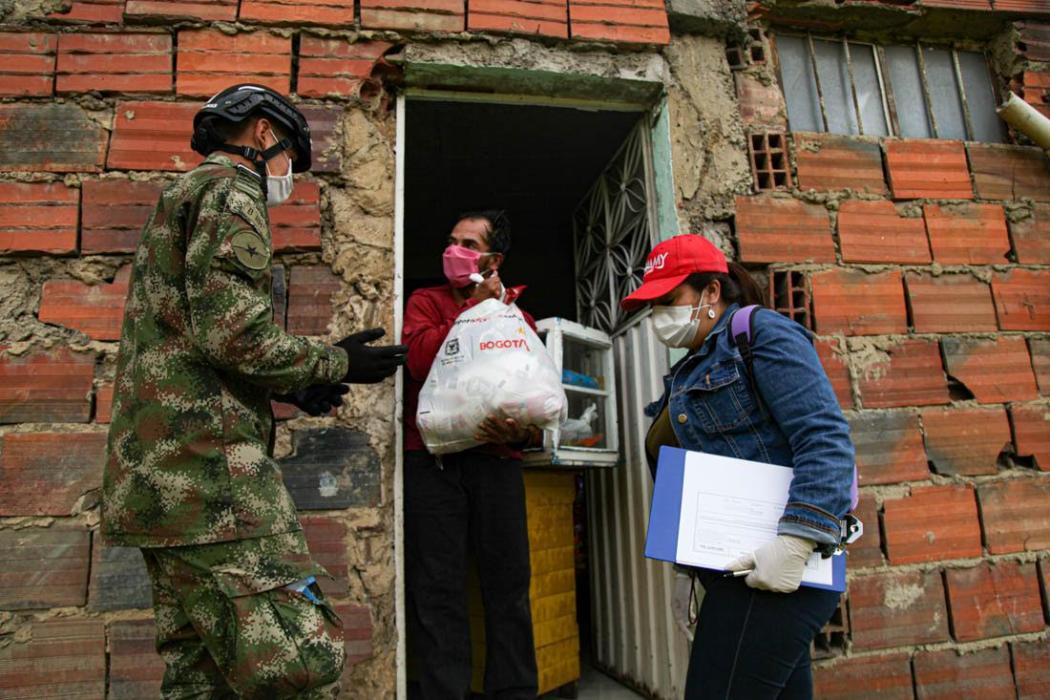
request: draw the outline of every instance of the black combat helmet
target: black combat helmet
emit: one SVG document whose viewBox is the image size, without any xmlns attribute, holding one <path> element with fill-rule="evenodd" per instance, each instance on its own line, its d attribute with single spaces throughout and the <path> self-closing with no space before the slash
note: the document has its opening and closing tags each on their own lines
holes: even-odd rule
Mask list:
<svg viewBox="0 0 1050 700">
<path fill-rule="evenodd" d="M 198 153 L 205 156 L 216 150 L 240 155 L 259 165 L 275 155 L 293 147 L 297 155 L 292 164 L 293 173 L 307 172 L 311 166 L 311 142 L 309 125 L 303 114 L 286 98 L 272 89 L 257 84 L 238 84 L 227 88 L 210 98 L 194 116 L 191 148 Z M 234 146 L 226 143 L 213 127 L 217 118 L 236 124 L 258 115 L 264 116 L 280 125 L 285 136 L 279 143 L 263 151 L 244 146 Z"/>
</svg>

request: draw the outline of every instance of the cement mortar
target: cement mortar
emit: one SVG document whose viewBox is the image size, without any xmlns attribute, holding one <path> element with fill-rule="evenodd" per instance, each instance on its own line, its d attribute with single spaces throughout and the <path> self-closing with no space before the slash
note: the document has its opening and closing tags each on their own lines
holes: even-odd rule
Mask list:
<svg viewBox="0 0 1050 700">
<path fill-rule="evenodd" d="M 671 76 L 668 86 L 668 99 L 673 171 L 679 207 L 691 221 L 696 216 L 705 220 L 726 219 L 734 213 L 734 195 L 749 192 L 751 183 L 745 134 L 740 117 L 733 79 L 725 57 L 724 43 L 715 39 L 697 36 L 676 36 L 665 52 Z"/>
</svg>

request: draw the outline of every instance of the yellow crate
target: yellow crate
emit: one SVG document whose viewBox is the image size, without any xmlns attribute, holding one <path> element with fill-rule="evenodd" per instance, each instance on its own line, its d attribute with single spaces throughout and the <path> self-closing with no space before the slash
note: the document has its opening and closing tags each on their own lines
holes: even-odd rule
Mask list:
<svg viewBox="0 0 1050 700">
<path fill-rule="evenodd" d="M 544 693 L 580 679 L 579 632 L 576 620 L 576 608 L 573 507 L 575 496 L 575 476 L 570 473 L 527 471 L 525 475 L 526 499 L 531 566 L 530 597 L 540 694 Z M 482 693 L 485 659 L 484 618 L 479 583 L 475 569 L 468 574 L 468 587 L 473 659 L 472 690 Z"/>
</svg>

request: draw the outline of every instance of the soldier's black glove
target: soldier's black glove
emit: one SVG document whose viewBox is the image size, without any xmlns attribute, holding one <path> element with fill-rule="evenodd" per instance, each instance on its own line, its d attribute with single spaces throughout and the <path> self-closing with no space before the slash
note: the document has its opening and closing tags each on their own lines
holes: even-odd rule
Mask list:
<svg viewBox="0 0 1050 700">
<path fill-rule="evenodd" d="M 351 383 L 366 384 L 377 383 L 394 374 L 398 368 L 405 363 L 408 349 L 405 345 L 371 346 L 366 344 L 385 336 L 385 331 L 381 328 L 373 328 L 348 336 L 335 344 L 347 351 L 349 362 L 349 369 L 342 381 Z"/>
<path fill-rule="evenodd" d="M 349 391 L 349 387 L 344 384 L 318 384 L 290 394 L 276 395 L 272 398 L 278 402 L 292 404 L 311 416 L 318 416 L 327 414 L 335 407 L 341 406 L 343 402 L 342 397 Z"/>
</svg>

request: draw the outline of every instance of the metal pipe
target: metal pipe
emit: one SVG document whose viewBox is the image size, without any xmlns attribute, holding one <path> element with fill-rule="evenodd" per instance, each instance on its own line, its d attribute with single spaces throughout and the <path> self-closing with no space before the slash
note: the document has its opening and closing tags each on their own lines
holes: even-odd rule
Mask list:
<svg viewBox="0 0 1050 700">
<path fill-rule="evenodd" d="M 997 108 L 998 115 L 1012 127 L 1029 138 L 1037 145 L 1050 154 L 1050 120 L 1012 91 L 1005 102 Z"/>
</svg>

